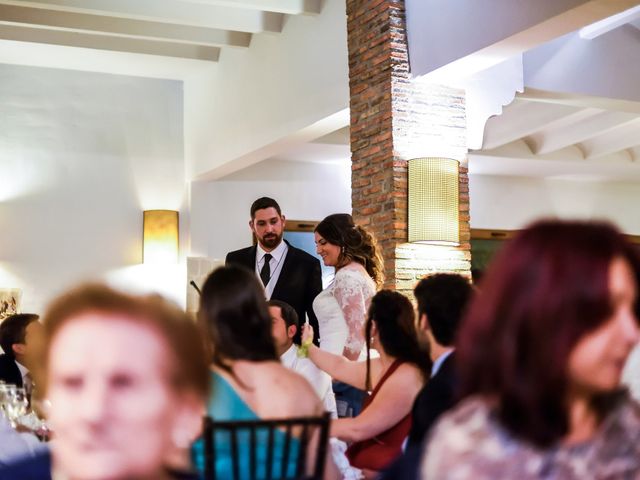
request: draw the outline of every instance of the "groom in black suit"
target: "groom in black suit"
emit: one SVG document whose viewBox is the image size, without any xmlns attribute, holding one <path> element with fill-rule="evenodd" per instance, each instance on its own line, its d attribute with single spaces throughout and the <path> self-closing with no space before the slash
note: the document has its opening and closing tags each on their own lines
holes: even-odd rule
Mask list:
<svg viewBox="0 0 640 480">
<path fill-rule="evenodd" d="M 306 252 L 291 245 L 283 239 L 285 219 L 278 204 L 274 199 L 263 197 L 253 202 L 250 210 L 251 218 L 249 225 L 257 240 L 257 245 L 228 253 L 225 260 L 226 265 L 240 265 L 255 271 L 265 288 L 266 298 L 285 302 L 294 307 L 302 323 L 307 316 L 315 332 L 319 332 L 317 319 L 312 308 L 313 299 L 322 291 L 321 269 L 319 260 Z M 294 342 L 300 344 L 300 334 L 297 332 Z"/>
</svg>

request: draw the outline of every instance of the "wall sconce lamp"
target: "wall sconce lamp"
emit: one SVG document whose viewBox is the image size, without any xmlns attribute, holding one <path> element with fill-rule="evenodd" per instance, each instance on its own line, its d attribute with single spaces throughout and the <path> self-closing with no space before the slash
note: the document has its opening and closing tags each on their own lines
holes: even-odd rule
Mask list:
<svg viewBox="0 0 640 480">
<path fill-rule="evenodd" d="M 178 212 L 170 210 L 148 210 L 143 212 L 143 264 L 175 264 L 178 260 L 178 247 L 179 243 L 178 224 Z"/>
<path fill-rule="evenodd" d="M 459 246 L 459 163 L 456 159 L 442 158 L 417 158 L 409 160 L 408 165 L 408 241 L 412 242 L 438 245 Z"/>
</svg>

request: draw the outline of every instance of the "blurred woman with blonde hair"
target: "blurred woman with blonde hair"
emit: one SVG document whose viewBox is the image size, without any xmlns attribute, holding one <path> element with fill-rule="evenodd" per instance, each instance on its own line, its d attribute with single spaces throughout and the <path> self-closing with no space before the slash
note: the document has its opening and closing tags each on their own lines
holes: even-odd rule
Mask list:
<svg viewBox="0 0 640 480">
<path fill-rule="evenodd" d="M 36 385 L 44 385 L 44 394 L 49 401 L 48 422 L 56 439 L 50 443 L 52 452 L 0 470 L 0 479 L 59 478 L 74 480 L 149 480 L 198 479 L 197 475 L 190 472 L 189 447 L 201 431 L 206 397 L 209 390 L 208 367 L 204 344 L 194 323 L 177 307 L 156 296 L 137 297 L 114 291 L 106 286 L 89 285 L 70 292 L 55 300 L 44 316 L 44 343 L 35 363 L 43 368 L 36 376 Z"/>
</svg>

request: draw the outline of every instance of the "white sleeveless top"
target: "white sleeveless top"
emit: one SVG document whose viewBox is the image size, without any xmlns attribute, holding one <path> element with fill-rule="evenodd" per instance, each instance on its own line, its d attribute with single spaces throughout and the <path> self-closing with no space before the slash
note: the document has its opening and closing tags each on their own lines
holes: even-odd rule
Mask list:
<svg viewBox="0 0 640 480">
<path fill-rule="evenodd" d="M 313 308 L 319 323 L 320 348 L 335 354 L 342 355 L 345 348 L 354 353 L 361 353 L 365 347 L 362 329 L 371 300 L 376 291 L 376 284 L 360 264 L 353 262 L 336 271 L 334 281 L 313 300 Z"/>
</svg>

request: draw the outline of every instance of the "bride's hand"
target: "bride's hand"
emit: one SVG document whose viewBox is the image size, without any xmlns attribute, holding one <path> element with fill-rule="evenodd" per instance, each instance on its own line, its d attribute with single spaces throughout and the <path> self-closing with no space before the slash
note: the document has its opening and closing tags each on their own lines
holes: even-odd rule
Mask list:
<svg viewBox="0 0 640 480">
<path fill-rule="evenodd" d="M 302 343 L 303 345 L 307 344 L 308 345 L 312 343 L 313 342 L 314 334 L 313 328 L 307 323 L 306 322 L 303 326 L 301 338 L 302 338 Z"/>
</svg>

